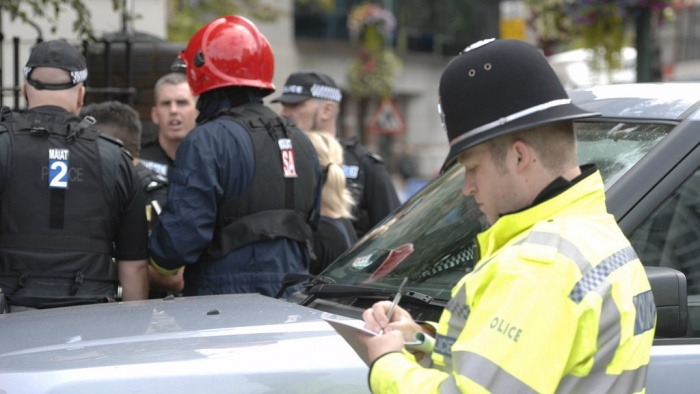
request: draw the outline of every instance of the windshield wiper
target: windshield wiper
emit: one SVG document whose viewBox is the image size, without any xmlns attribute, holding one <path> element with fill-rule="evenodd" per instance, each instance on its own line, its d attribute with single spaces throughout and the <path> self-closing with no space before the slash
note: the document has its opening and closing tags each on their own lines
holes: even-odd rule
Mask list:
<svg viewBox="0 0 700 394">
<path fill-rule="evenodd" d="M 335 298 L 364 297 L 377 296 L 380 298 L 393 299 L 396 294 L 395 290 L 380 288 L 333 283 L 327 284 L 319 284 L 308 287 L 307 294 L 307 298 L 300 302 L 300 305 L 307 306 L 317 298 Z M 403 296 L 406 301 L 411 300 L 426 304 L 432 305 L 436 303 L 431 296 L 413 291 L 406 291 Z"/>
<path fill-rule="evenodd" d="M 288 273 L 283 277 L 282 284 L 281 288 L 275 296 L 275 298 L 280 298 L 288 288 L 309 279 L 309 283 L 304 286 L 312 285 L 316 283 L 322 283 L 326 284 L 335 283 L 337 282 L 333 279 L 325 276 L 317 275 L 294 273 Z"/>
</svg>

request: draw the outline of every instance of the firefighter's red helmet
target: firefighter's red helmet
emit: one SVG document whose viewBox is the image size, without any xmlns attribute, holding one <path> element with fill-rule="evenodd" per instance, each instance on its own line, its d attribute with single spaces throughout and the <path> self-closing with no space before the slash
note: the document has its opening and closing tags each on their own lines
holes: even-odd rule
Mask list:
<svg viewBox="0 0 700 394">
<path fill-rule="evenodd" d="M 184 63 L 189 84 L 193 94 L 197 95 L 218 88 L 230 86 L 245 86 L 257 88 L 267 91 L 265 95 L 272 93 L 275 89 L 272 80 L 274 72 L 274 57 L 268 41 L 265 37 L 251 21 L 243 17 L 232 15 L 216 19 L 198 30 L 192 37 L 184 50 L 180 52 L 180 58 Z"/>
</svg>

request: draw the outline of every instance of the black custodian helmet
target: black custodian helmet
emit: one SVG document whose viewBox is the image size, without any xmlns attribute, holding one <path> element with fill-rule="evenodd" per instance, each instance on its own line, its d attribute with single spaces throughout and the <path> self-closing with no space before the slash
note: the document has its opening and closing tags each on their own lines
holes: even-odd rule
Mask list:
<svg viewBox="0 0 700 394">
<path fill-rule="evenodd" d="M 441 171 L 444 171 L 454 163 L 460 153 L 472 147 L 500 136 L 559 121 L 599 115 L 573 105 L 557 76 L 543 55 L 536 47 L 520 40 L 497 40 L 491 39 L 478 42 L 468 47 L 449 63 L 442 74 L 439 86 L 440 105 L 439 109 L 442 122 L 449 139 L 450 150 Z"/>
</svg>

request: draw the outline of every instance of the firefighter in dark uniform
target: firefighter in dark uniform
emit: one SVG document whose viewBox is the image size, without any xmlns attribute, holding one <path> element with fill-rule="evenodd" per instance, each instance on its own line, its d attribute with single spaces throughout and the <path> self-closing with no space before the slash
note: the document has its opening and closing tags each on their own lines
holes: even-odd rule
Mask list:
<svg viewBox="0 0 700 394">
<path fill-rule="evenodd" d="M 0 129 L 0 285 L 12 311 L 108 301 L 119 297 L 118 284 L 122 287 L 121 300 L 146 299 L 148 290 L 147 261 L 147 230 L 143 195 L 129 155 L 121 149 L 120 141 L 102 135 L 92 126 L 94 119 L 88 116 L 81 121 L 77 116 L 83 103 L 87 71 L 84 56 L 64 41 L 57 40 L 39 43 L 32 51 L 24 71 L 26 81 L 22 88 L 29 107 L 24 113 L 4 113 Z"/>
<path fill-rule="evenodd" d="M 358 237 L 362 236 L 397 208 L 400 204 L 394 185 L 381 157 L 360 144 L 357 137 L 338 138 L 344 149 L 344 169 L 347 186 L 357 204 L 353 212 L 353 223 Z M 303 131 L 318 131 L 330 133 L 337 137 L 337 117 L 342 94 L 331 77 L 325 74 L 316 72 L 298 72 L 290 75 L 285 83 L 282 95 L 271 101 L 283 105 L 281 116 L 293 120 Z"/>
<path fill-rule="evenodd" d="M 163 275 L 171 274 L 184 264 L 185 295 L 256 292 L 273 297 L 281 289 L 283 276 L 288 273 L 307 273 L 313 246 L 312 233 L 318 225 L 322 182 L 322 173 L 313 147 L 304 133 L 263 105 L 263 97 L 273 92 L 274 59 L 269 43 L 252 22 L 239 16 L 226 16 L 213 21 L 196 32 L 180 55 L 185 67 L 192 93 L 199 96 L 197 125 L 180 144 L 169 181 L 168 201 L 150 237 L 151 265 Z M 294 289 L 290 287 L 284 295 L 289 295 Z"/>
</svg>

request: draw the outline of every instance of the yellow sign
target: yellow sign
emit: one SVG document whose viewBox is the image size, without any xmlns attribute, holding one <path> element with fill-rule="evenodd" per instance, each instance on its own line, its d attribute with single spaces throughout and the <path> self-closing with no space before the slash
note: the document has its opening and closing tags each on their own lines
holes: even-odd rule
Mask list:
<svg viewBox="0 0 700 394">
<path fill-rule="evenodd" d="M 513 39 L 526 40 L 526 20 L 528 12 L 525 3 L 520 0 L 503 0 L 499 5 L 500 17 L 500 21 L 499 25 L 500 29 L 500 38 L 505 39 Z"/>
<path fill-rule="evenodd" d="M 526 25 L 525 20 L 521 18 L 522 19 L 502 19 L 500 22 L 500 38 L 505 39 L 512 39 L 525 40 L 526 36 Z"/>
</svg>

